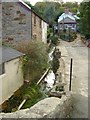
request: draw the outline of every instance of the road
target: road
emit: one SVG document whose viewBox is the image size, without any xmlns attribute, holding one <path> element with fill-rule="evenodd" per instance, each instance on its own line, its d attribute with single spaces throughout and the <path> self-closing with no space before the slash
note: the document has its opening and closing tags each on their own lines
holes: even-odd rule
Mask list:
<svg viewBox="0 0 90 120">
<path fill-rule="evenodd" d="M 72 85 L 73 101 L 73 110 L 70 116 L 72 118 L 88 118 L 88 77 L 89 79 L 88 72 L 88 64 L 89 60 L 88 55 L 88 51 L 89 49 L 84 45 L 80 39 L 80 36 L 78 36 L 78 38 L 73 42 L 60 41 L 60 47 L 59 45 L 62 54 L 62 58 L 64 59 L 66 66 L 66 81 L 69 87 L 69 81 L 70 77 L 69 79 L 70 70 L 69 72 L 70 68 L 70 59 L 73 58 L 73 68 Z"/>
</svg>

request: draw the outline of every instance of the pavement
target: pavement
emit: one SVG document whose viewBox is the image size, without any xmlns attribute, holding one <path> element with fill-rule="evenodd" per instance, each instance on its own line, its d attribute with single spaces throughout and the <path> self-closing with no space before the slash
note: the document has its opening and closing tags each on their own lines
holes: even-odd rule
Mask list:
<svg viewBox="0 0 90 120">
<path fill-rule="evenodd" d="M 65 80 L 66 84 L 67 84 L 65 89 L 66 89 L 67 93 L 69 90 L 70 72 L 70 62 L 71 58 L 73 59 L 73 63 L 72 80 L 72 85 L 71 90 L 73 94 L 73 110 L 70 115 L 70 118 L 88 118 L 88 80 L 89 76 L 88 71 L 88 64 L 90 61 L 88 56 L 88 52 L 89 50 L 83 43 L 80 39 L 80 38 L 79 34 L 76 40 L 72 42 L 68 42 L 60 40 L 60 44 L 58 46 L 59 50 L 60 48 L 62 58 L 65 63 L 65 78 L 66 78 Z"/>
</svg>

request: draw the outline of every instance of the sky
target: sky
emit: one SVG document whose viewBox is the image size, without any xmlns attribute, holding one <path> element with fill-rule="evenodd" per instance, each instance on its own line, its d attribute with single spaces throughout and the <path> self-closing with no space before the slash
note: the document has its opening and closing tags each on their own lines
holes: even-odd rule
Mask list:
<svg viewBox="0 0 90 120">
<path fill-rule="evenodd" d="M 30 3 L 33 5 L 35 5 L 36 2 L 40 2 L 41 1 L 42 2 L 44 0 L 26 0 L 31 2 Z M 61 0 L 64 2 L 82 2 L 84 0 Z M 52 0 L 52 1 L 53 1 L 54 0 Z M 60 0 L 58 0 L 58 1 L 59 1 Z"/>
</svg>

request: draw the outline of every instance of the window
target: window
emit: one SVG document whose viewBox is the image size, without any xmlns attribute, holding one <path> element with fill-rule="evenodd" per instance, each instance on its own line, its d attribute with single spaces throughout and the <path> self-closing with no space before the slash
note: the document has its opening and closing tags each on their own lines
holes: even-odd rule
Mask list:
<svg viewBox="0 0 90 120">
<path fill-rule="evenodd" d="M 19 24 L 26 24 L 26 15 L 22 13 L 19 15 L 19 20 L 20 20 Z"/>
<path fill-rule="evenodd" d="M 36 15 L 34 15 L 34 26 L 36 26 Z"/>
<path fill-rule="evenodd" d="M 1 64 L 0 65 L 0 75 L 4 74 L 5 72 L 5 64 L 3 63 Z"/>
<path fill-rule="evenodd" d="M 73 23 L 73 29 L 75 27 Z"/>
</svg>

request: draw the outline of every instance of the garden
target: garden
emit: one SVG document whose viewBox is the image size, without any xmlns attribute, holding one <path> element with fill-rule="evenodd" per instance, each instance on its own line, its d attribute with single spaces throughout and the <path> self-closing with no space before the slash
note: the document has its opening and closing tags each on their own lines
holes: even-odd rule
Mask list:
<svg viewBox="0 0 90 120">
<path fill-rule="evenodd" d="M 74 41 L 77 37 L 77 33 L 76 32 L 69 29 L 69 30 L 64 29 L 62 32 L 61 30 L 59 34 L 60 38 L 60 39 L 70 42 Z"/>
</svg>

